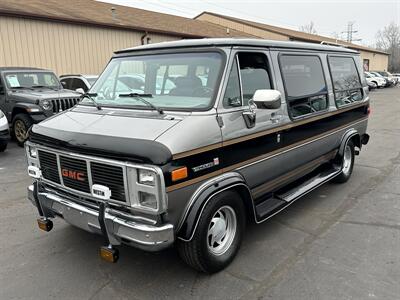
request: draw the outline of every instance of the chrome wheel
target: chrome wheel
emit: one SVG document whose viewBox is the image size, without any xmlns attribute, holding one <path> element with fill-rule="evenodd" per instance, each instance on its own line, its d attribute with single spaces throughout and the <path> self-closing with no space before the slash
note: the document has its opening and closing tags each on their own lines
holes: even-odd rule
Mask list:
<svg viewBox="0 0 400 300">
<path fill-rule="evenodd" d="M 16 120 L 14 124 L 14 133 L 16 138 L 19 142 L 23 142 L 26 140 L 27 134 L 27 130 L 25 125 L 23 121 L 21 120 Z"/>
<path fill-rule="evenodd" d="M 347 176 L 350 172 L 351 171 L 352 159 L 352 151 L 350 146 L 348 145 L 347 144 L 344 152 L 343 161 L 342 173 Z"/>
<path fill-rule="evenodd" d="M 207 245 L 210 252 L 215 255 L 221 255 L 225 253 L 231 246 L 237 231 L 237 220 L 235 211 L 229 206 L 223 206 L 217 210 L 212 218 L 208 227 L 207 236 Z"/>
</svg>

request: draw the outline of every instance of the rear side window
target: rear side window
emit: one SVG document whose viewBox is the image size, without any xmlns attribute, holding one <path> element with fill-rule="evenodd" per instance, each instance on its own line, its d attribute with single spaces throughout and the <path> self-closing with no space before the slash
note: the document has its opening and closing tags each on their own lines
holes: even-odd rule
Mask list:
<svg viewBox="0 0 400 300">
<path fill-rule="evenodd" d="M 329 64 L 333 85 L 336 105 L 339 107 L 363 100 L 362 87 L 359 76 L 354 59 L 350 57 L 328 57 Z"/>
<path fill-rule="evenodd" d="M 325 79 L 321 61 L 318 56 L 298 55 L 280 55 L 280 63 L 282 75 L 286 91 L 286 96 L 290 115 L 294 118 L 323 111 L 328 108 L 328 92 Z"/>
</svg>

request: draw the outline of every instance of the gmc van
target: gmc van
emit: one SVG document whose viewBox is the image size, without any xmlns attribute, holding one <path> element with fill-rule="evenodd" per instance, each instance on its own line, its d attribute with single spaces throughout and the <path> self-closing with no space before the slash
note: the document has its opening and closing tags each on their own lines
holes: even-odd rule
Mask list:
<svg viewBox="0 0 400 300">
<path fill-rule="evenodd" d="M 26 147 L 29 174 L 35 180 L 28 188 L 28 198 L 37 208 L 39 215 L 38 226 L 48 232 L 53 227 L 52 218 L 59 217 L 71 224 L 104 237 L 104 246 L 99 248 L 102 259 L 113 262 L 118 260 L 118 245 L 125 244 L 149 251 L 156 251 L 175 245 L 184 261 L 197 270 L 212 273 L 225 268 L 234 258 L 239 249 L 248 221 L 260 223 L 275 215 L 312 190 L 329 181 L 344 183 L 351 177 L 355 157 L 370 138 L 366 132 L 369 112 L 368 88 L 364 79 L 359 53 L 342 47 L 301 43 L 243 39 L 201 39 L 146 45 L 116 52 L 100 77 L 78 105 L 32 127 Z"/>
</svg>

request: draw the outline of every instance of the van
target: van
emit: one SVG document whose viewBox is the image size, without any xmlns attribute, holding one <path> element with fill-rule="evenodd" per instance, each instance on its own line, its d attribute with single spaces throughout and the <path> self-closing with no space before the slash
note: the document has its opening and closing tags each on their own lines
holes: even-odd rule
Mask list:
<svg viewBox="0 0 400 300">
<path fill-rule="evenodd" d="M 212 273 L 223 269 L 233 260 L 239 249 L 247 222 L 261 223 L 275 215 L 312 190 L 329 181 L 344 183 L 351 177 L 355 157 L 370 138 L 366 132 L 369 112 L 368 88 L 364 78 L 359 53 L 340 47 L 292 42 L 284 42 L 249 39 L 204 39 L 170 42 L 141 46 L 116 52 L 99 78 L 77 106 L 33 126 L 26 147 L 29 175 L 35 179 L 28 189 L 28 198 L 38 208 L 38 226 L 48 232 L 53 227 L 52 218 L 58 217 L 75 226 L 103 236 L 104 244 L 100 249 L 101 258 L 111 262 L 118 261 L 118 245 L 126 244 L 148 251 L 157 251 L 175 245 L 184 261 L 197 270 Z"/>
</svg>

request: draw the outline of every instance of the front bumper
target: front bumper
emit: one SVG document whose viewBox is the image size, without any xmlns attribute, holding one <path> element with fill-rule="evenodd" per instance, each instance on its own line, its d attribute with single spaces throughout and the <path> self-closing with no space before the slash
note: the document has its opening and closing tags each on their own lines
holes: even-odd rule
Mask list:
<svg viewBox="0 0 400 300">
<path fill-rule="evenodd" d="M 148 251 L 158 251 L 168 247 L 174 242 L 174 228 L 172 224 L 166 224 L 158 226 L 139 223 L 122 216 L 111 209 L 107 208 L 104 212 L 104 220 L 107 238 L 112 245 L 126 244 Z M 35 194 L 36 194 L 45 216 L 50 218 L 58 216 L 62 218 L 67 222 L 73 225 L 90 232 L 103 235 L 99 220 L 99 210 L 94 209 L 77 203 L 53 193 L 49 192 L 36 192 L 33 185 L 28 187 L 28 198 L 36 207 Z"/>
</svg>

